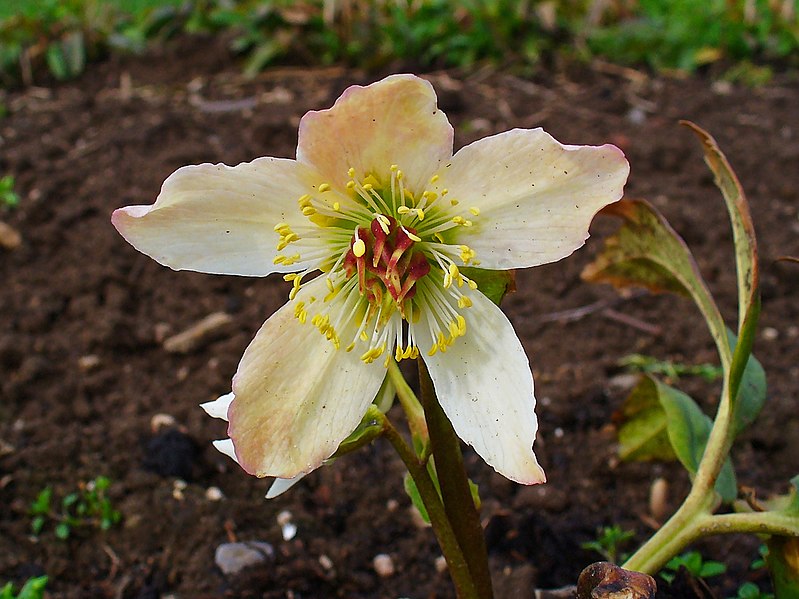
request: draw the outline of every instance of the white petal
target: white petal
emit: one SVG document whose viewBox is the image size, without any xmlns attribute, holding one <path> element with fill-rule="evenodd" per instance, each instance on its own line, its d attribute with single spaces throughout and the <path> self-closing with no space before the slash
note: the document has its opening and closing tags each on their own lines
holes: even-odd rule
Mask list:
<svg viewBox="0 0 799 599">
<path fill-rule="evenodd" d="M 265 497 L 267 499 L 272 499 L 282 494 L 289 489 L 307 475 L 303 473 L 291 478 L 275 478 L 270 487 Z"/>
<path fill-rule="evenodd" d="M 348 179 L 347 171 L 350 167 L 355 168 L 358 178 L 370 173 L 380 178 L 389 176 L 391 164 L 397 164 L 404 173 L 407 187 L 419 195 L 435 171 L 452 156 L 453 130 L 446 117 L 436 106 L 436 96 L 432 86 L 428 81 L 412 75 L 398 73 L 365 87 L 351 85 L 337 100 L 331 109 L 307 112 L 300 122 L 297 155 L 298 161 L 311 165 L 327 178 L 329 183 L 343 189 Z"/>
<path fill-rule="evenodd" d="M 125 239 L 137 249 L 159 262 L 176 270 L 189 270 L 217 274 L 264 276 L 270 273 L 301 270 L 310 265 L 300 260 L 289 267 L 273 264 L 273 258 L 280 253 L 275 249 L 280 237 L 273 227 L 280 222 L 301 226 L 307 223 L 298 208 L 297 199 L 311 188 L 315 177 L 308 168 L 292 160 L 272 158 L 262 158 L 235 166 L 206 164 L 183 167 L 167 178 L 155 203 L 149 206 L 130 206 L 116 210 L 111 221 Z M 299 241 L 289 245 L 283 252 L 292 255 L 308 249 Z"/>
<path fill-rule="evenodd" d="M 227 412 L 230 404 L 236 396 L 232 392 L 221 396 L 215 400 L 201 404 L 200 406 L 209 416 L 227 421 Z"/>
<path fill-rule="evenodd" d="M 232 440 L 228 438 L 229 439 L 217 440 L 212 442 L 213 446 L 221 453 L 229 457 L 233 460 L 238 464 L 238 460 L 235 453 L 234 445 Z"/>
<path fill-rule="evenodd" d="M 532 449 L 537 429 L 532 373 L 525 352 L 510 323 L 501 310 L 480 292 L 469 293 L 474 306 L 463 311 L 467 324 L 466 334 L 456 339 L 445 353 L 439 352 L 432 356 L 421 353 L 428 368 L 440 403 L 459 437 L 474 448 L 477 453 L 498 472 L 509 479 L 525 484 L 541 483 L 546 479 Z M 431 346 L 432 340 L 424 322 L 417 330 L 420 349 Z"/>
<path fill-rule="evenodd" d="M 346 352 L 344 348 L 336 349 L 311 323 L 301 324 L 294 316 L 295 304 L 289 303 L 274 314 L 263 326 L 245 352 L 233 381 L 235 399 L 227 412 L 230 420 L 229 433 L 234 441 L 239 462 L 246 471 L 259 477 L 270 476 L 291 478 L 314 469 L 335 452 L 341 442 L 355 429 L 381 385 L 386 372 L 381 360 L 364 365 L 357 351 Z M 296 299 L 310 304 L 310 297 L 321 298 L 328 292 L 323 276 L 303 285 Z M 339 331 L 342 336 L 354 337 L 358 325 L 353 322 L 350 329 Z"/>
<path fill-rule="evenodd" d="M 458 151 L 447 168 L 442 169 L 438 187 L 448 189 L 449 198 L 458 200 L 464 211 L 471 207 L 479 209 L 479 216 L 464 215 L 474 221 L 473 227 L 459 227 L 456 241 L 474 249 L 482 268 L 499 269 L 522 268 L 552 262 L 567 256 L 585 243 L 591 221 L 601 208 L 620 199 L 630 168 L 622 152 L 614 146 L 576 146 L 562 145 L 541 129 L 528 130 L 516 129 L 474 142 Z"/>
</svg>

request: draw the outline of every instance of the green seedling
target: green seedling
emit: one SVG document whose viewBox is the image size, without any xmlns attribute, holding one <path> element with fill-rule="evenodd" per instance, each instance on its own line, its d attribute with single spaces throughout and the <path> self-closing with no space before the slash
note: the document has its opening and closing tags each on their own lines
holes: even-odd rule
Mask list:
<svg viewBox="0 0 799 599">
<path fill-rule="evenodd" d="M 0 589 L 0 599 L 41 599 L 44 595 L 45 588 L 49 578 L 46 576 L 35 577 L 28 579 L 18 593 L 15 593 L 13 583 L 9 582 Z"/>
<path fill-rule="evenodd" d="M 20 199 L 14 188 L 15 188 L 15 178 L 11 175 L 7 175 L 0 178 L 0 205 L 8 207 L 16 207 L 19 203 Z"/>
<path fill-rule="evenodd" d="M 616 564 L 620 556 L 623 560 L 624 558 L 619 552 L 621 546 L 634 537 L 634 531 L 622 529 L 619 525 L 615 525 L 602 527 L 598 530 L 597 539 L 581 544 L 582 549 L 592 550 L 603 556 L 608 561 Z"/>
<path fill-rule="evenodd" d="M 723 370 L 719 365 L 707 364 L 690 365 L 671 361 L 664 361 L 651 356 L 636 354 L 630 354 L 619 359 L 619 365 L 635 372 L 661 375 L 669 379 L 675 380 L 687 376 L 697 376 L 709 382 L 715 381 L 723 377 Z"/>
<path fill-rule="evenodd" d="M 98 528 L 106 531 L 121 521 L 121 513 L 113 507 L 106 493 L 111 483 L 107 477 L 100 476 L 88 483 L 79 485 L 78 491 L 67 494 L 61 501 L 60 512 L 53 509 L 53 495 L 51 487 L 44 488 L 31 505 L 30 512 L 32 517 L 31 528 L 34 535 L 38 536 L 49 521 L 55 524 L 54 531 L 57 538 L 64 540 L 70 537 L 74 529 Z"/>
<path fill-rule="evenodd" d="M 745 582 L 738 590 L 736 596 L 729 599 L 775 599 L 774 594 L 762 591 L 755 583 L 749 582 Z"/>
<path fill-rule="evenodd" d="M 660 575 L 666 582 L 670 583 L 674 580 L 679 569 L 683 567 L 692 575 L 699 578 L 708 578 L 722 574 L 726 571 L 726 565 L 720 562 L 711 560 L 705 561 L 698 551 L 689 551 L 673 558 L 666 564 Z"/>
</svg>

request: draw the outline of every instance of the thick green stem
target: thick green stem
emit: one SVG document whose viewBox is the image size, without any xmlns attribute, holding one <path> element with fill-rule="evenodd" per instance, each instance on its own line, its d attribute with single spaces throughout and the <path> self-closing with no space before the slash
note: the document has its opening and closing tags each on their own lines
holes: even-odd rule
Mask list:
<svg viewBox="0 0 799 599">
<path fill-rule="evenodd" d="M 405 441 L 388 419 L 384 417 L 383 426 L 385 438 L 390 442 L 403 461 L 418 490 L 427 511 L 432 527 L 448 565 L 450 575 L 456 590 L 458 599 L 482 599 L 478 593 L 473 582 L 468 564 L 450 523 L 437 490 L 425 466 L 420 463 L 414 451 Z"/>
<path fill-rule="evenodd" d="M 449 420 L 438 402 L 429 374 L 422 360 L 418 360 L 422 401 L 440 488 L 445 510 L 468 564 L 471 575 L 481 599 L 492 599 L 493 593 L 484 535 L 465 469 L 459 440 Z"/>
<path fill-rule="evenodd" d="M 624 568 L 654 575 L 666 562 L 692 542 L 703 536 L 716 533 L 706 532 L 704 527 L 716 506 L 715 484 L 721 469 L 728 455 L 733 439 L 732 424 L 733 418 L 728 384 L 729 370 L 727 370 L 719 408 L 690 492 L 677 512 L 624 564 Z"/>
</svg>

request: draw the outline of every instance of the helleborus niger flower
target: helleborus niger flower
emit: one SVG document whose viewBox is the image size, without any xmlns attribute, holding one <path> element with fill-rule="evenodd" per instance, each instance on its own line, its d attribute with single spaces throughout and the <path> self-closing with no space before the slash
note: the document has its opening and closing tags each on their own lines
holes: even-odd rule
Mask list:
<svg viewBox="0 0 799 599">
<path fill-rule="evenodd" d="M 437 106 L 435 92 L 429 82 L 411 75 L 394 75 L 366 87 L 350 86 L 330 109 L 307 113 L 300 122 L 297 159 L 261 158 L 235 166 L 205 164 L 180 168 L 166 180 L 154 205 L 125 207 L 114 212 L 113 224 L 134 247 L 172 269 L 259 277 L 280 272 L 292 285 L 287 303 L 267 320 L 245 352 L 233 380 L 232 393 L 204 406 L 211 415 L 228 419 L 230 439 L 216 444 L 252 475 L 294 479 L 318 467 L 355 428 L 382 384 L 388 361 L 422 357 L 428 368 L 440 402 L 458 435 L 502 475 L 527 485 L 545 480 L 532 448 L 537 429 L 532 373 L 525 353 L 508 319 L 461 269 L 465 266 L 502 270 L 535 266 L 565 258 L 586 241 L 590 221 L 600 208 L 619 199 L 630 168 L 621 151 L 613 146 L 564 146 L 540 129 L 510 131 L 479 140 L 453 154 L 453 128 Z"/>
</svg>

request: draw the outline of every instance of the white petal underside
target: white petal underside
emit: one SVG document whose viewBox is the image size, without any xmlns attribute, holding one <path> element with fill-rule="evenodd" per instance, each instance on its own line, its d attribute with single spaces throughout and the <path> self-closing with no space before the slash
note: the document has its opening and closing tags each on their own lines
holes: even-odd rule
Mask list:
<svg viewBox="0 0 799 599">
<path fill-rule="evenodd" d="M 432 356 L 422 353 L 434 385 L 440 403 L 459 437 L 474 448 L 483 459 L 503 476 L 524 484 L 542 483 L 546 478 L 532 450 L 537 428 L 532 374 L 526 354 L 510 323 L 501 310 L 479 291 L 468 293 L 474 305 L 463 312 L 467 322 L 466 334 L 456 339 L 446 352 L 439 351 Z M 423 317 L 417 328 L 420 349 L 429 348 L 433 341 Z"/>
</svg>

